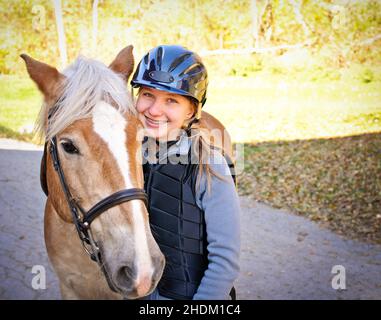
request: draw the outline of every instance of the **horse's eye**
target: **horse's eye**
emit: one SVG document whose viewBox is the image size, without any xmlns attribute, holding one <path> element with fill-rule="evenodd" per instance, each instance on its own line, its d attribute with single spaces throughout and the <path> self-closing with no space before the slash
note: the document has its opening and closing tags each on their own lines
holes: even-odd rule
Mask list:
<svg viewBox="0 0 381 320">
<path fill-rule="evenodd" d="M 65 141 L 61 143 L 62 146 L 65 151 L 66 152 L 70 154 L 78 154 L 79 152 L 78 150 L 71 141 Z"/>
</svg>

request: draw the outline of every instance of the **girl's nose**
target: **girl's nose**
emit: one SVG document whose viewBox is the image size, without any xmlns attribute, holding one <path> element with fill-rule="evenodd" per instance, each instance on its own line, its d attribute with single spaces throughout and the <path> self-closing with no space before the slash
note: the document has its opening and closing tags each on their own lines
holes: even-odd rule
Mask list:
<svg viewBox="0 0 381 320">
<path fill-rule="evenodd" d="M 158 116 L 162 115 L 163 111 L 163 109 L 161 103 L 158 101 L 156 101 L 150 106 L 149 110 L 148 110 L 150 115 L 154 116 Z"/>
</svg>

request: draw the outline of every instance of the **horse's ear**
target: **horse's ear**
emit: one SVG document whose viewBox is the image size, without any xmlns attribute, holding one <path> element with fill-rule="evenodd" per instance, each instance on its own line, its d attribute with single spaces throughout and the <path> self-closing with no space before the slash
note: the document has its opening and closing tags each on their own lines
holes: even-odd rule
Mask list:
<svg viewBox="0 0 381 320">
<path fill-rule="evenodd" d="M 134 59 L 132 51 L 133 51 L 133 47 L 134 46 L 130 45 L 120 51 L 114 60 L 110 65 L 109 68 L 113 70 L 113 71 L 122 75 L 125 80 L 126 81 L 127 81 L 131 74 L 133 70 L 134 66 Z"/>
<path fill-rule="evenodd" d="M 44 95 L 47 101 L 53 100 L 57 97 L 58 93 L 58 89 L 63 82 L 65 78 L 57 69 L 47 64 L 38 61 L 25 54 L 21 54 L 20 57 L 25 61 L 28 73 L 31 78 L 37 85 L 39 89 Z"/>
</svg>

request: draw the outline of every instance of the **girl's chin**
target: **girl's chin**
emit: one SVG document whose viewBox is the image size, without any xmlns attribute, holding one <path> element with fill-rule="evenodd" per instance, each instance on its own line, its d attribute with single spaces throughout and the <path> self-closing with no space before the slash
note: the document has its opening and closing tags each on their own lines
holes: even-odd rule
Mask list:
<svg viewBox="0 0 381 320">
<path fill-rule="evenodd" d="M 158 139 L 161 138 L 167 137 L 167 130 L 163 130 L 159 128 L 149 128 L 145 127 L 145 132 L 147 136 Z"/>
<path fill-rule="evenodd" d="M 175 140 L 179 133 L 179 131 L 175 129 L 176 130 L 164 130 L 160 128 L 156 129 L 150 128 L 145 127 L 145 135 L 156 139 L 165 140 L 163 141 Z"/>
</svg>

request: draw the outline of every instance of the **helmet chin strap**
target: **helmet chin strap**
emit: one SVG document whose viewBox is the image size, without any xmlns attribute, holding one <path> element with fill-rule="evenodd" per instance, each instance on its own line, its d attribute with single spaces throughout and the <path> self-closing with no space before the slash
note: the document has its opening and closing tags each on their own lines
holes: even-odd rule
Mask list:
<svg viewBox="0 0 381 320">
<path fill-rule="evenodd" d="M 193 118 L 188 124 L 185 130 L 188 136 L 189 137 L 191 133 L 191 128 L 193 124 L 198 123 L 201 118 L 201 111 L 203 104 L 199 102 L 197 110 Z"/>
<path fill-rule="evenodd" d="M 195 117 L 189 122 L 189 123 L 185 129 L 185 131 L 187 134 L 189 138 L 191 134 L 191 129 L 193 128 L 191 128 L 194 123 L 198 123 L 199 121 L 199 119 Z"/>
</svg>

